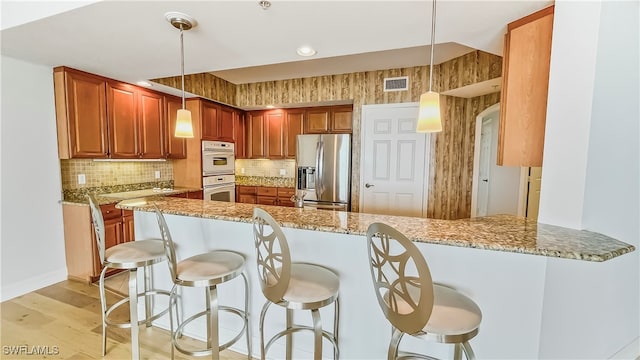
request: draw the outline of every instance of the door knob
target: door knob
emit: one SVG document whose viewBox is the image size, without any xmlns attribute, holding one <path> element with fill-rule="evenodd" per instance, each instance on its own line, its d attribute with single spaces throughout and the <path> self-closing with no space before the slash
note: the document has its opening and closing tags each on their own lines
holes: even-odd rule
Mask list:
<svg viewBox="0 0 640 360">
<path fill-rule="evenodd" d="M 488 182 L 488 179 L 482 179 L 483 182 Z"/>
<path fill-rule="evenodd" d="M 375 185 L 367 183 L 366 182 L 365 187 L 368 188 L 372 187 Z"/>
</svg>

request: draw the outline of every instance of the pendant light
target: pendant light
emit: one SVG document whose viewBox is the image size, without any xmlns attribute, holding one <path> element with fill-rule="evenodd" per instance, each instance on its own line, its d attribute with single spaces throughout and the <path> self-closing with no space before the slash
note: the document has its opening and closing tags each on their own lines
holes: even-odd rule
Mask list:
<svg viewBox="0 0 640 360">
<path fill-rule="evenodd" d="M 194 138 L 192 120 L 190 111 L 186 109 L 185 104 L 184 66 L 184 55 L 183 32 L 185 30 L 190 30 L 195 24 L 195 20 L 189 16 L 185 14 L 177 12 L 169 12 L 165 14 L 165 18 L 176 28 L 180 30 L 181 71 L 182 95 L 182 108 L 177 111 L 177 116 L 174 136 L 180 138 Z"/>
<path fill-rule="evenodd" d="M 436 0 L 433 0 L 432 18 L 430 66 L 429 79 L 429 90 L 421 95 L 420 99 L 418 120 L 416 130 L 418 132 L 424 133 L 431 132 L 442 132 L 442 124 L 440 110 L 439 93 L 432 91 L 433 77 L 434 50 L 435 38 Z"/>
</svg>

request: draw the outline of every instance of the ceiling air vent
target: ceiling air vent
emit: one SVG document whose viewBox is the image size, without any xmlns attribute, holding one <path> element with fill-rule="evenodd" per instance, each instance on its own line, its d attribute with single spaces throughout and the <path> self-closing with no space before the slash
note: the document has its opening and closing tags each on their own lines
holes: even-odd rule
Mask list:
<svg viewBox="0 0 640 360">
<path fill-rule="evenodd" d="M 397 91 L 403 91 L 408 90 L 409 76 L 405 76 L 403 77 L 385 78 L 384 81 L 384 92 Z"/>
</svg>

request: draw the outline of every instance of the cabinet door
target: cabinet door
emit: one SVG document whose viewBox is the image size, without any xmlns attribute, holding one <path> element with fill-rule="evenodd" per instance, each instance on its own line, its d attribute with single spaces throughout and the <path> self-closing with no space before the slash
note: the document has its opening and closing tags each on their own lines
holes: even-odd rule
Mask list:
<svg viewBox="0 0 640 360">
<path fill-rule="evenodd" d="M 499 125 L 497 163 L 505 166 L 542 167 L 548 88 L 553 21 L 553 5 L 508 25 L 508 31 L 505 37 L 505 48 L 503 62 L 503 87 L 501 93 L 500 120 Z"/>
<path fill-rule="evenodd" d="M 256 204 L 265 205 L 271 205 L 276 206 L 277 204 L 277 199 L 276 197 L 266 196 L 257 196 Z"/>
<path fill-rule="evenodd" d="M 235 124 L 234 129 L 235 157 L 237 159 L 242 159 L 247 157 L 246 153 L 246 136 L 245 115 L 236 111 L 234 120 Z"/>
<path fill-rule="evenodd" d="M 128 242 L 135 241 L 134 222 L 133 212 L 129 210 L 123 210 L 122 225 L 122 233 L 123 231 L 121 242 Z"/>
<path fill-rule="evenodd" d="M 314 108 L 306 110 L 306 115 L 304 121 L 304 134 L 324 133 L 328 133 L 330 129 L 330 107 L 323 107 L 321 108 Z"/>
<path fill-rule="evenodd" d="M 235 123 L 236 111 L 233 109 L 225 106 L 221 106 L 219 114 L 219 130 L 218 139 L 221 141 L 233 142 L 235 133 Z"/>
<path fill-rule="evenodd" d="M 265 158 L 264 141 L 264 112 L 259 111 L 257 112 L 251 112 L 247 114 L 247 119 L 246 123 L 247 127 L 247 158 Z"/>
<path fill-rule="evenodd" d="M 177 117 L 177 111 L 182 108 L 181 98 L 170 96 L 165 96 L 165 110 L 166 108 L 165 117 L 164 133 L 165 139 L 165 157 L 171 159 L 184 159 L 187 157 L 186 138 L 177 138 L 174 136 Z"/>
<path fill-rule="evenodd" d="M 266 157 L 270 159 L 280 159 L 284 158 L 284 111 L 280 110 L 274 110 L 265 112 L 265 141 Z"/>
<path fill-rule="evenodd" d="M 104 79 L 88 74 L 73 71 L 68 69 L 56 70 L 54 78 L 56 82 L 55 94 L 56 98 L 56 108 L 62 112 L 57 113 L 58 120 L 59 143 L 69 145 L 59 151 L 62 158 L 108 158 L 107 114 L 106 109 L 106 83 Z"/>
<path fill-rule="evenodd" d="M 109 141 L 111 158 L 138 158 L 140 152 L 138 146 L 138 127 L 136 103 L 137 103 L 137 96 L 135 87 L 128 84 L 112 82 L 107 82 L 107 112 L 110 137 Z"/>
<path fill-rule="evenodd" d="M 156 158 L 154 159 L 164 158 L 164 96 L 158 93 L 140 90 L 138 98 L 138 118 L 140 122 L 140 150 L 142 158 Z"/>
<path fill-rule="evenodd" d="M 331 121 L 330 128 L 332 133 L 352 133 L 352 105 L 348 105 L 346 106 L 335 106 L 331 107 Z"/>
<path fill-rule="evenodd" d="M 122 218 L 117 218 L 115 219 L 104 220 L 105 234 L 105 250 L 109 248 L 123 242 Z M 94 245 L 92 247 L 94 251 L 93 255 L 94 259 L 93 276 L 99 276 L 102 269 L 102 265 L 100 261 L 99 254 L 97 246 L 97 242 L 95 238 L 95 228 L 91 224 L 91 230 L 92 238 L 91 240 Z M 111 270 L 106 273 L 109 274 L 115 270 Z"/>
<path fill-rule="evenodd" d="M 187 193 L 187 198 L 192 199 L 198 199 L 202 200 L 203 198 L 203 191 L 201 190 L 197 191 L 192 191 Z"/>
<path fill-rule="evenodd" d="M 285 133 L 284 140 L 284 152 L 285 158 L 290 159 L 295 159 L 296 153 L 296 141 L 297 135 L 302 134 L 304 115 L 304 109 L 293 109 L 286 111 Z"/>
<path fill-rule="evenodd" d="M 202 133 L 202 139 L 207 140 L 219 140 L 219 126 L 218 119 L 220 107 L 216 104 L 211 103 L 206 101 L 201 101 Z"/>
</svg>

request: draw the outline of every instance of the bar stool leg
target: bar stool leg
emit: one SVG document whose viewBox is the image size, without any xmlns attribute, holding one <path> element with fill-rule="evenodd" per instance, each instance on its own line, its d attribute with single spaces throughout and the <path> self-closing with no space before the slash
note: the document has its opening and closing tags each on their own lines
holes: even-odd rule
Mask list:
<svg viewBox="0 0 640 360">
<path fill-rule="evenodd" d="M 322 327 L 320 315 L 318 309 L 312 309 L 311 312 L 313 321 L 314 333 L 314 360 L 322 360 L 322 336 L 323 332 Z"/>
<path fill-rule="evenodd" d="M 209 287 L 206 293 L 207 329 L 207 347 L 212 350 L 212 359 L 217 360 L 219 359 L 219 347 L 218 343 L 219 339 L 218 330 L 218 304 L 217 289 L 215 285 Z"/>
<path fill-rule="evenodd" d="M 461 360 L 462 356 L 462 349 L 460 344 L 459 343 L 455 343 L 457 344 L 454 344 L 454 357 L 453 355 L 454 360 Z"/>
<path fill-rule="evenodd" d="M 152 317 L 153 303 L 153 295 L 145 295 L 145 319 L 149 319 Z M 143 267 L 144 279 L 144 289 L 145 293 L 151 289 L 152 279 L 152 274 L 149 270 L 147 266 Z M 147 321 L 146 326 L 147 328 L 151 326 L 151 321 Z"/>
<path fill-rule="evenodd" d="M 465 341 L 466 342 L 462 343 L 462 347 L 465 354 L 466 359 L 469 360 L 475 360 L 475 355 L 469 343 Z"/>
<path fill-rule="evenodd" d="M 137 360 L 139 359 L 138 318 L 137 306 L 138 304 L 137 297 L 138 293 L 137 286 L 137 269 L 129 269 L 129 299 L 130 313 L 131 335 L 131 342 L 132 360 Z"/>
<path fill-rule="evenodd" d="M 252 360 L 252 350 L 250 333 L 249 312 L 249 284 L 246 275 L 242 272 L 242 276 L 244 280 L 245 288 L 245 308 L 244 306 L 245 316 L 244 320 L 245 322 L 246 330 L 247 352 L 248 360 Z"/>
<path fill-rule="evenodd" d="M 334 360 L 338 360 L 339 356 L 339 347 L 338 343 L 339 335 L 338 337 L 339 325 L 339 298 L 337 298 L 334 304 L 334 333 L 333 331 L 335 343 L 334 352 Z"/>
<path fill-rule="evenodd" d="M 104 357 L 106 354 L 106 341 L 107 343 L 106 332 L 107 328 L 106 321 L 106 300 L 104 280 L 107 267 L 104 267 L 101 273 L 99 281 L 100 297 L 101 302 L 102 322 L 102 356 Z"/>
<path fill-rule="evenodd" d="M 394 360 L 397 358 L 398 352 L 398 347 L 403 334 L 403 333 L 395 328 L 393 328 L 392 335 L 389 346 L 388 353 L 388 360 Z"/>
<path fill-rule="evenodd" d="M 261 350 L 260 357 L 261 360 L 265 360 L 266 354 L 264 336 L 264 323 L 266 315 L 267 310 L 271 304 L 271 303 L 268 299 L 263 306 L 263 307 L 261 311 L 259 323 L 260 339 Z"/>
<path fill-rule="evenodd" d="M 287 360 L 291 360 L 292 356 L 293 338 L 291 333 L 290 333 L 286 335 L 286 358 Z M 286 329 L 289 330 L 292 328 L 293 324 L 293 310 L 290 309 L 286 309 Z"/>
</svg>

